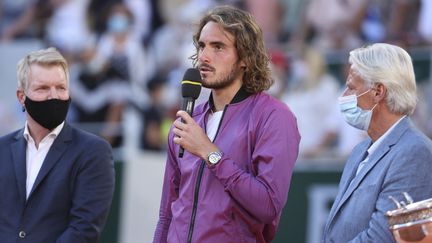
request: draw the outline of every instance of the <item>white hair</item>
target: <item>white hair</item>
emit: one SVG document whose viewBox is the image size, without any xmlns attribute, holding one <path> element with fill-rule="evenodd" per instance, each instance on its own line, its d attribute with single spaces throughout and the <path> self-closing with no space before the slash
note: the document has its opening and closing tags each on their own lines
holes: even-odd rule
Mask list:
<svg viewBox="0 0 432 243">
<path fill-rule="evenodd" d="M 387 90 L 387 94 L 385 99 L 390 111 L 397 114 L 411 115 L 414 111 L 417 101 L 417 97 L 415 76 L 411 58 L 405 50 L 397 46 L 383 43 L 377 43 L 369 46 L 356 49 L 350 52 L 349 60 L 351 67 L 365 82 L 368 87 L 372 87 L 375 83 L 380 83 L 385 86 Z"/>
</svg>

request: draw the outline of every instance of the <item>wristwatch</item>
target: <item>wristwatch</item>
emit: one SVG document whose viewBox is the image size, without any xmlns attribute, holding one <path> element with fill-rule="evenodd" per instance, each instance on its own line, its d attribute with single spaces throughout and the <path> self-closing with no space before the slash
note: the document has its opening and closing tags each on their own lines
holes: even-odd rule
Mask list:
<svg viewBox="0 0 432 243">
<path fill-rule="evenodd" d="M 208 161 L 211 165 L 215 165 L 221 160 L 222 156 L 222 152 L 218 151 L 214 151 L 216 152 L 210 152 L 207 157 Z"/>
</svg>

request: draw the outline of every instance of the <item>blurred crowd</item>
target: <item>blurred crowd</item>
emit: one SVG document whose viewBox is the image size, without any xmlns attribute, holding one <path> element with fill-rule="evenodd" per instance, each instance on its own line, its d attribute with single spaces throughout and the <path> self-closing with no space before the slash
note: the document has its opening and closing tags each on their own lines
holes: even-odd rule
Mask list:
<svg viewBox="0 0 432 243">
<path fill-rule="evenodd" d="M 71 70 L 71 88 L 72 106 L 67 120 L 107 139 L 115 149 L 128 145 L 144 150 L 164 151 L 168 131 L 177 111 L 181 105 L 180 84 L 184 71 L 193 65 L 189 58 L 194 52 L 192 37 L 194 25 L 201 15 L 214 5 L 229 4 L 242 8 L 252 13 L 262 27 L 271 62 L 275 84 L 268 92 L 288 104 L 297 117 L 300 131 L 302 135 L 300 157 L 305 160 L 345 157 L 366 134 L 348 127 L 342 119 L 337 108 L 337 98 L 344 88 L 347 57 L 349 50 L 373 42 L 386 42 L 396 44 L 410 51 L 416 64 L 416 52 L 421 54 L 426 74 L 417 77 L 420 98 L 417 110 L 413 118 L 422 130 L 432 138 L 432 83 L 431 79 L 432 33 L 432 0 L 214 0 L 0 0 L 0 43 L 5 44 L 22 39 L 37 39 L 43 41 L 44 45 L 57 47 L 68 60 Z M 210 91 L 203 90 L 197 104 L 207 99 Z"/>
</svg>

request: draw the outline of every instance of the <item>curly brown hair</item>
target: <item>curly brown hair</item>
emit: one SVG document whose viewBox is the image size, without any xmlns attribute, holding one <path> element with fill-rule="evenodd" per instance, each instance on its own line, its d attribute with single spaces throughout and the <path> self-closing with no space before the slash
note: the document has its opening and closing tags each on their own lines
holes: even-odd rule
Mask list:
<svg viewBox="0 0 432 243">
<path fill-rule="evenodd" d="M 215 22 L 221 25 L 223 29 L 231 34 L 235 37 L 235 45 L 239 57 L 246 65 L 243 81 L 243 84 L 248 92 L 253 93 L 257 93 L 269 89 L 273 82 L 269 66 L 269 58 L 266 50 L 264 44 L 262 32 L 252 15 L 244 11 L 231 6 L 220 6 L 213 9 L 202 18 L 198 25 L 197 31 L 193 36 L 193 41 L 196 48 L 196 53 L 191 56 L 194 65 L 197 65 L 199 46 L 198 44 L 202 29 L 210 21 Z"/>
</svg>

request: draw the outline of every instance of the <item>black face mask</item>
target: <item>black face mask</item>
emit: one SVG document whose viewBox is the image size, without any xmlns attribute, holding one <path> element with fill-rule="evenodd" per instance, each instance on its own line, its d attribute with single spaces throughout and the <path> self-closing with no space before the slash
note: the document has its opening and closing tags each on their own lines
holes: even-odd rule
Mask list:
<svg viewBox="0 0 432 243">
<path fill-rule="evenodd" d="M 70 102 L 70 99 L 67 100 L 53 99 L 41 101 L 34 101 L 30 99 L 27 95 L 24 104 L 25 102 L 25 107 L 30 116 L 38 123 L 45 128 L 51 130 L 58 126 L 65 120 L 68 110 Z"/>
</svg>

